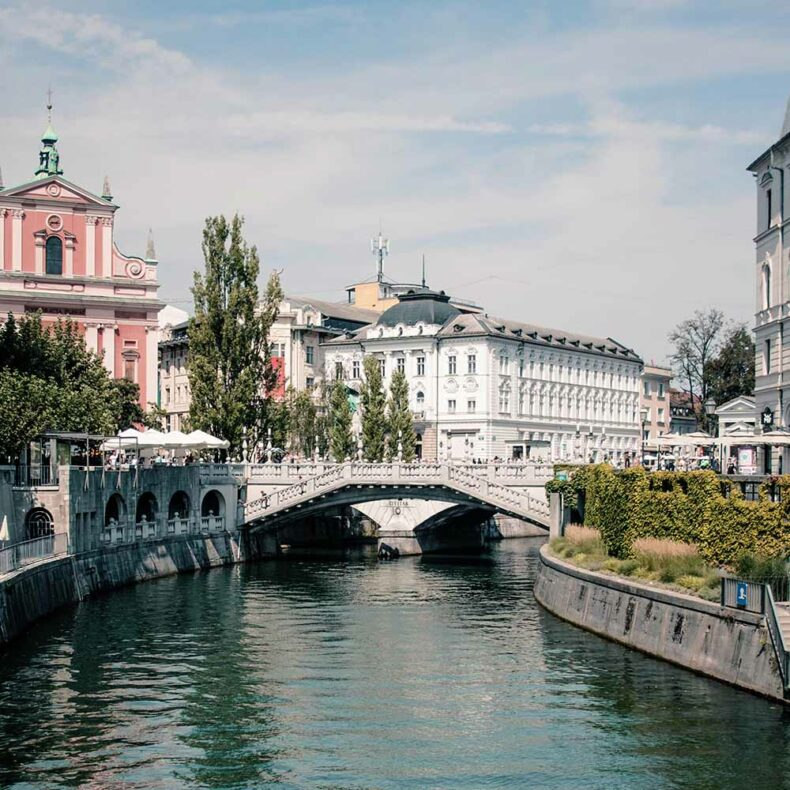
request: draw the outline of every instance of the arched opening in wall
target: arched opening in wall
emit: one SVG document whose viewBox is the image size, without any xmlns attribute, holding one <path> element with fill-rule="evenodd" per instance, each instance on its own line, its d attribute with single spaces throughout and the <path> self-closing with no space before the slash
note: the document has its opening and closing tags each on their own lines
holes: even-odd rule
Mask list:
<svg viewBox="0 0 790 790">
<path fill-rule="evenodd" d="M 126 505 L 124 500 L 119 493 L 114 493 L 107 502 L 105 509 L 105 517 L 104 522 L 105 526 L 111 526 L 122 521 L 126 514 Z"/>
<path fill-rule="evenodd" d="M 767 262 L 763 264 L 762 271 L 762 309 L 768 309 L 771 305 L 771 270 L 770 266 Z"/>
<path fill-rule="evenodd" d="M 418 433 L 416 434 L 415 449 L 415 458 L 419 460 L 423 458 L 423 439 L 422 434 Z"/>
<path fill-rule="evenodd" d="M 224 517 L 225 513 L 225 502 L 224 498 L 220 492 L 215 490 L 211 490 L 205 494 L 202 501 L 201 508 L 201 517 L 216 516 L 220 516 Z"/>
<path fill-rule="evenodd" d="M 168 508 L 168 519 L 185 519 L 189 517 L 190 501 L 188 495 L 183 491 L 177 491 L 171 497 Z"/>
<path fill-rule="evenodd" d="M 148 523 L 152 523 L 156 521 L 158 506 L 156 498 L 151 492 L 145 492 L 138 500 L 136 511 L 136 523 L 140 523 L 144 521 Z"/>
<path fill-rule="evenodd" d="M 62 267 L 63 249 L 62 240 L 57 236 L 51 236 L 47 239 L 45 247 L 46 267 L 46 274 L 57 275 L 62 275 Z"/>
<path fill-rule="evenodd" d="M 38 507 L 29 511 L 25 518 L 26 534 L 28 539 L 33 539 L 50 536 L 54 534 L 54 523 L 53 518 L 50 512 L 44 508 Z"/>
</svg>

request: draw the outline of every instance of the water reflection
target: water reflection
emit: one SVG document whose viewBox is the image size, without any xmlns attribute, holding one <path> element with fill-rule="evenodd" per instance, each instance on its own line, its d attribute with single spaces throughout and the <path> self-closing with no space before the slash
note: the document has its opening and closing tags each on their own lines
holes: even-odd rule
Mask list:
<svg viewBox="0 0 790 790">
<path fill-rule="evenodd" d="M 780 707 L 600 640 L 546 614 L 531 598 L 538 541 L 509 541 L 482 558 L 427 559 L 272 562 L 167 579 L 123 590 L 50 618 L 6 652 L 0 665 L 0 785 L 26 787 L 379 787 L 661 787 L 784 786 L 790 773 L 790 723 Z"/>
</svg>

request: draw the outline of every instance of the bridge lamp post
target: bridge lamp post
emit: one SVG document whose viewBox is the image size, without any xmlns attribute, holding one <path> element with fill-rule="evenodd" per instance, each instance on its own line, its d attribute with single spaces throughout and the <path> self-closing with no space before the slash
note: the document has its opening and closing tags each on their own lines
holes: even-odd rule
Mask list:
<svg viewBox="0 0 790 790">
<path fill-rule="evenodd" d="M 641 464 L 644 468 L 645 462 L 645 457 L 646 441 L 645 437 L 648 414 L 648 409 L 645 407 L 640 410 L 641 424 Z"/>
</svg>

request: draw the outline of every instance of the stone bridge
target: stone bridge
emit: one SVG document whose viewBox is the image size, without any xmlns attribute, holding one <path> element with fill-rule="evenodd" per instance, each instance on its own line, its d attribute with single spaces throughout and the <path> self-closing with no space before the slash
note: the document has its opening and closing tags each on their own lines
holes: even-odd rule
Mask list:
<svg viewBox="0 0 790 790">
<path fill-rule="evenodd" d="M 322 465 L 320 471 L 287 485 L 271 489 L 256 498 L 249 498 L 243 509 L 241 525 L 259 538 L 270 534 L 276 540 L 277 533 L 292 523 L 334 508 L 383 500 L 426 500 L 445 503 L 451 506 L 436 513 L 415 528 L 405 524 L 402 529 L 390 527 L 379 530 L 379 542 L 383 551 L 398 554 L 411 554 L 451 547 L 463 548 L 478 545 L 482 542 L 481 523 L 495 513 L 510 516 L 549 529 L 549 507 L 541 488 L 547 475 L 533 466 L 503 465 L 494 467 L 440 463 L 382 463 L 348 462 L 342 464 Z M 260 470 L 248 469 L 248 493 L 253 487 L 253 481 L 265 475 L 286 476 L 289 464 L 272 466 Z M 494 482 L 498 475 L 504 482 Z"/>
</svg>

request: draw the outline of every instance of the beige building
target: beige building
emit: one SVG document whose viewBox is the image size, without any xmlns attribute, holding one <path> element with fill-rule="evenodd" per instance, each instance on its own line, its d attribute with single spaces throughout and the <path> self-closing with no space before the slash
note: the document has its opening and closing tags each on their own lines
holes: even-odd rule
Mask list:
<svg viewBox="0 0 790 790">
<path fill-rule="evenodd" d="M 646 364 L 641 377 L 640 402 L 640 413 L 642 421 L 643 440 L 647 449 L 657 449 L 656 438 L 670 432 L 671 413 L 670 408 L 670 384 L 672 376 L 672 371 L 666 368 Z"/>
</svg>

